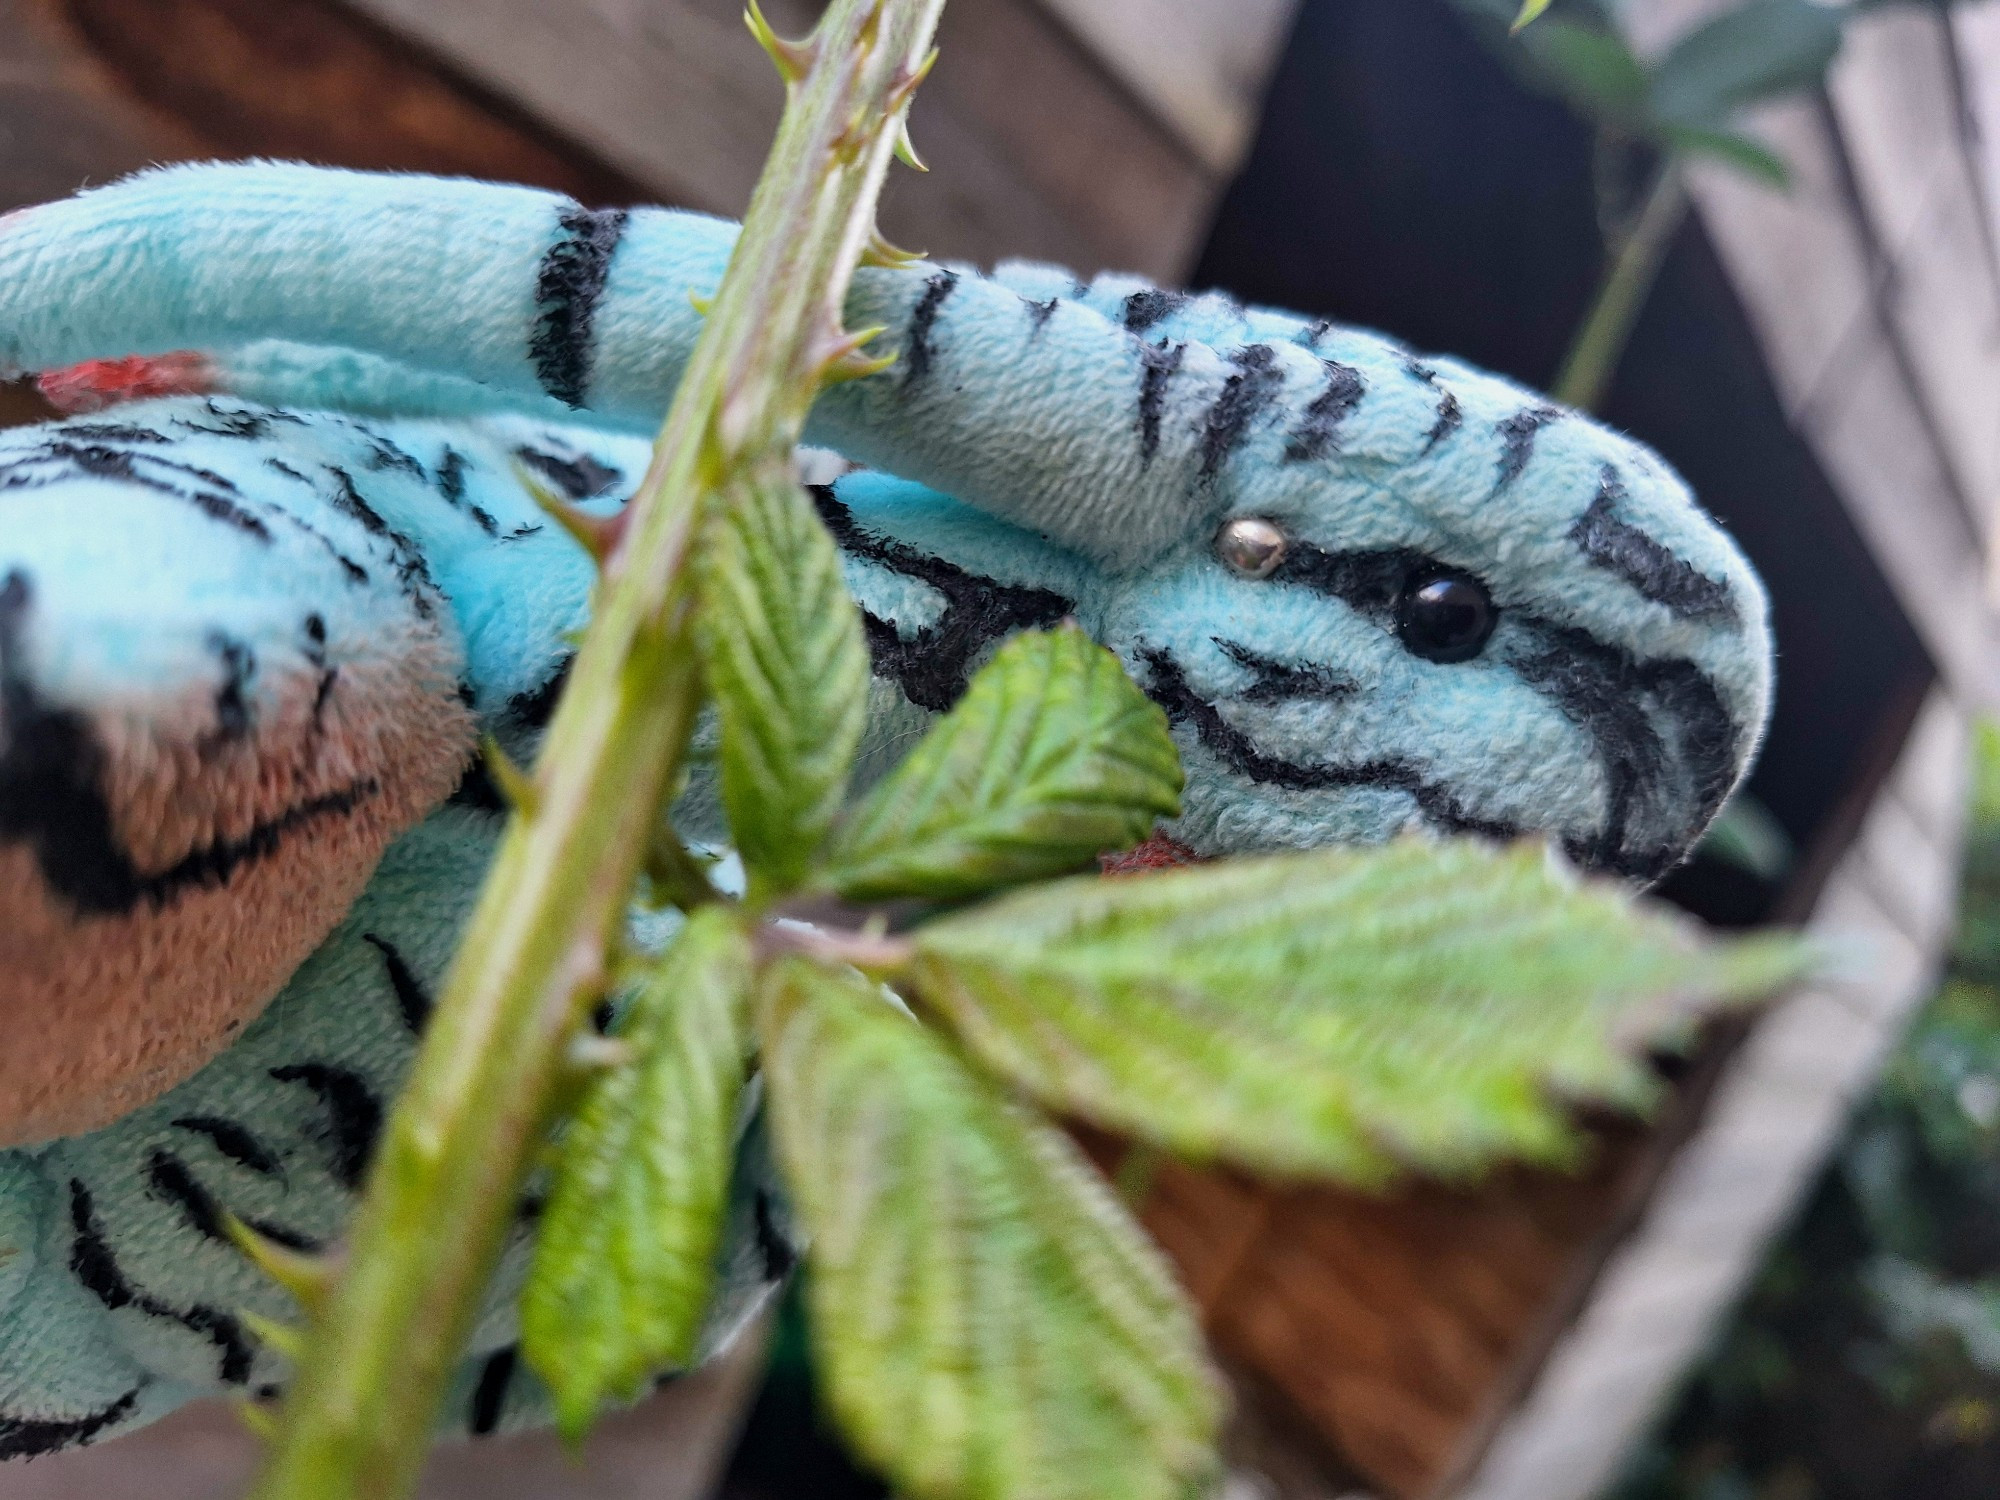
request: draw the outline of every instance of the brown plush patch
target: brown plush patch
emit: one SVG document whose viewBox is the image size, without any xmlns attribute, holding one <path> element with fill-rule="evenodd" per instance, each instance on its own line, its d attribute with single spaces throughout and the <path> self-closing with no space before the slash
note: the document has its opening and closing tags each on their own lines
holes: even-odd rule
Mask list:
<svg viewBox="0 0 2000 1500">
<path fill-rule="evenodd" d="M 353 904 L 389 843 L 450 794 L 473 746 L 473 720 L 455 692 L 455 649 L 432 634 L 392 657 L 345 666 L 329 695 L 310 674 L 285 684 L 280 706 L 239 737 L 217 735 L 211 695 L 181 703 L 134 705 L 91 722 L 105 759 L 101 784 L 117 843 L 141 878 L 144 893 L 125 911 L 86 911 L 50 888 L 33 847 L 0 843 L 0 1009 L 10 1041 L 0 1052 L 0 1147 L 95 1129 L 156 1097 L 213 1058 L 263 1007 Z"/>
</svg>

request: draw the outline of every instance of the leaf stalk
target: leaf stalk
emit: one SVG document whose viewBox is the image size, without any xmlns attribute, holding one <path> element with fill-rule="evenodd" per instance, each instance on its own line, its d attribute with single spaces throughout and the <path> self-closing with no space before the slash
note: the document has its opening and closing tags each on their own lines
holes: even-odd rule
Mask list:
<svg viewBox="0 0 2000 1500">
<path fill-rule="evenodd" d="M 1594 412 L 1600 407 L 1688 205 L 1681 164 L 1671 159 L 1662 168 L 1630 231 L 1618 248 L 1605 277 L 1554 384 L 1552 393 L 1558 401 L 1581 411 Z"/>
</svg>

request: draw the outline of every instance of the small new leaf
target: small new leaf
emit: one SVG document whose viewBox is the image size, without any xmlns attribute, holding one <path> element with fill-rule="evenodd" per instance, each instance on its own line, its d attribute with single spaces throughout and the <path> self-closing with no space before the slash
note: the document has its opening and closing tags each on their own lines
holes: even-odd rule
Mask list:
<svg viewBox="0 0 2000 1500">
<path fill-rule="evenodd" d="M 972 1074 L 940 1040 L 860 979 L 787 958 L 766 970 L 757 1005 L 775 1143 L 810 1243 L 806 1288 L 816 1356 L 832 1409 L 860 1453 L 911 1500 L 1185 1500 L 1211 1475 L 1220 1401 L 1192 1316 L 1161 1260 L 1068 1140 Z"/>
<path fill-rule="evenodd" d="M 1764 995 L 1801 972 L 1805 950 L 1787 937 L 1716 944 L 1608 883 L 1582 883 L 1538 846 L 1407 840 L 1381 848 L 1279 856 L 1113 881 L 1068 881 L 1017 893 L 918 929 L 906 981 L 985 1064 L 1059 1109 L 1098 1120 L 1192 1158 L 1225 1156 L 1268 1170 L 1379 1183 L 1400 1164 L 1461 1178 L 1504 1156 L 1563 1161 L 1575 1147 L 1563 1101 L 1594 1100 L 1642 1108 L 1656 1092 L 1642 1049 L 1676 1039 L 1714 1002 Z"/>
<path fill-rule="evenodd" d="M 738 916 L 713 904 L 695 912 L 621 1020 L 617 1038 L 632 1050 L 631 1063 L 598 1076 L 562 1139 L 521 1306 L 522 1345 L 527 1360 L 554 1392 L 559 1425 L 571 1440 L 582 1437 L 605 1402 L 632 1398 L 655 1373 L 691 1361 L 710 1296 L 733 1159 L 737 1114 L 747 1066 L 750 949 Z"/>
<path fill-rule="evenodd" d="M 1163 712 L 1130 681 L 1116 657 L 1073 627 L 1016 636 L 974 677 L 964 697 L 857 809 L 834 843 L 827 880 L 843 895 L 858 902 L 909 897 L 960 898 L 1077 869 L 1104 851 L 1128 848 L 1150 835 L 1159 819 L 1178 816 L 1183 775 Z"/>
<path fill-rule="evenodd" d="M 1512 26 L 1512 30 L 1517 33 L 1524 29 L 1549 9 L 1553 0 L 1525 0 Z"/>
<path fill-rule="evenodd" d="M 805 878 L 840 808 L 864 722 L 869 661 L 858 612 L 847 592 L 837 552 L 804 491 L 786 470 L 772 470 L 749 482 L 741 497 L 716 507 L 696 563 L 699 594 L 698 636 L 721 727 L 721 791 L 735 840 L 751 878 L 752 901 L 788 890 Z"/>
</svg>

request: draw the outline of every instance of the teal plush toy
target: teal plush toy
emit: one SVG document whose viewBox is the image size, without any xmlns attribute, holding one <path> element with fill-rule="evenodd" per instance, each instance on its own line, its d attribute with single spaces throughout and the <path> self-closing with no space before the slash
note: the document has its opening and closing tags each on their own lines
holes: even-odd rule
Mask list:
<svg viewBox="0 0 2000 1500">
<path fill-rule="evenodd" d="M 258 164 L 173 168 L 0 220 L 0 366 L 38 373 L 123 355 L 137 401 L 0 436 L 0 983 L 12 1039 L 0 1071 L 0 1341 L 0 1457 L 34 1456 L 132 1428 L 199 1394 L 264 1389 L 283 1375 L 238 1314 L 285 1315 L 284 1298 L 224 1238 L 225 1210 L 287 1244 L 337 1237 L 498 833 L 500 809 L 473 756 L 481 732 L 531 757 L 587 607 L 591 565 L 531 500 L 523 475 L 605 513 L 627 501 L 730 250 L 733 225 L 668 210 L 592 211 L 526 188 Z M 1751 570 L 1656 455 L 1502 380 L 1325 322 L 1031 265 L 979 272 L 923 264 L 857 276 L 849 325 L 885 324 L 895 366 L 823 397 L 808 436 L 863 468 L 816 492 L 863 609 L 876 671 L 862 776 L 879 773 L 1009 631 L 1077 618 L 1167 711 L 1188 768 L 1185 816 L 1165 832 L 1200 855 L 1383 840 L 1403 831 L 1554 838 L 1581 864 L 1650 880 L 1682 858 L 1745 770 L 1763 730 L 1771 678 L 1765 601 Z M 714 1348 L 786 1271 L 793 1250 L 751 1130 L 709 1343 Z M 540 1409 L 510 1350 L 524 1236 L 511 1253 L 451 1404 L 454 1424 L 484 1430 Z M 698 773 L 675 814 L 690 839 L 721 837 L 712 786 Z"/>
</svg>

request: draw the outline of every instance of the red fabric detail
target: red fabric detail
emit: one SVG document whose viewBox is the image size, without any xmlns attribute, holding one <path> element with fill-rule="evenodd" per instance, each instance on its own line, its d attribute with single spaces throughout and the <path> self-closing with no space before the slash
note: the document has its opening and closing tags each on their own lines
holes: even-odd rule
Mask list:
<svg viewBox="0 0 2000 1500">
<path fill-rule="evenodd" d="M 1168 869 L 1205 862 L 1204 858 L 1189 847 L 1163 834 L 1156 833 L 1145 842 L 1126 852 L 1100 856 L 1100 867 L 1106 875 L 1124 875 Z"/>
<path fill-rule="evenodd" d="M 208 394 L 217 390 L 215 370 L 205 355 L 194 351 L 179 351 L 158 355 L 87 361 L 37 375 L 36 384 L 45 398 L 66 416 L 93 413 L 124 402 L 171 395 Z"/>
</svg>

